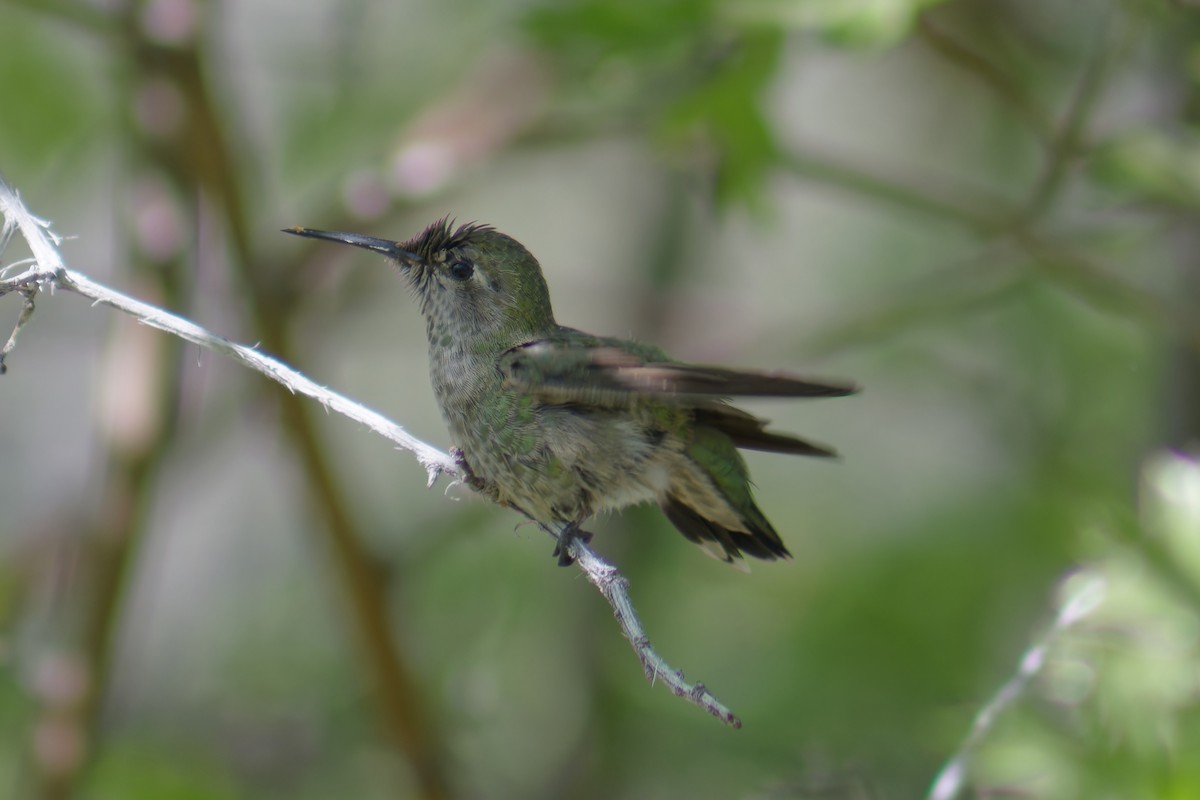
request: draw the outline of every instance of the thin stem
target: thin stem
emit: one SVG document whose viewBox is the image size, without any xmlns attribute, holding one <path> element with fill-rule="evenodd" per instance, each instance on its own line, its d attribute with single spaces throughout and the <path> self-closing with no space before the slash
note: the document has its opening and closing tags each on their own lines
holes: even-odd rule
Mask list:
<svg viewBox="0 0 1200 800">
<path fill-rule="evenodd" d="M 906 185 L 900 182 L 888 180 L 824 156 L 818 157 L 808 153 L 795 152 L 782 155 L 782 166 L 798 178 L 815 181 L 906 210 L 915 211 L 955 223 L 981 234 L 1001 233 L 1008 225 L 1008 214 L 1002 212 L 990 214 L 977 210 L 979 203 L 967 202 L 961 197 L 942 196 Z M 994 201 L 990 201 L 990 205 L 1001 206 Z"/>
<path fill-rule="evenodd" d="M 1041 175 L 1035 184 L 1023 211 L 1023 219 L 1031 221 L 1040 217 L 1053 201 L 1064 181 L 1073 156 L 1078 152 L 1087 122 L 1108 76 L 1115 49 L 1109 41 L 1116 13 L 1110 8 L 1105 12 L 1095 53 L 1087 65 L 1072 96 L 1065 117 L 1051 141 Z"/>
<path fill-rule="evenodd" d="M 1012 239 L 1028 256 L 1043 276 L 1069 288 L 1075 296 L 1090 302 L 1096 306 L 1143 324 L 1166 327 L 1175 333 L 1194 350 L 1200 351 L 1200 319 L 1188 309 L 1169 302 L 1157 295 L 1122 279 L 1104 267 L 1068 248 L 1062 247 L 1032 232 L 1018 231 Z"/>
<path fill-rule="evenodd" d="M 1047 117 L 1028 97 L 1018 83 L 1012 80 L 1005 72 L 978 53 L 935 26 L 928 12 L 919 16 L 916 30 L 919 37 L 936 53 L 960 69 L 974 77 L 1010 106 L 1023 119 L 1042 142 L 1050 142 L 1053 137 L 1053 127 Z"/>
<path fill-rule="evenodd" d="M 27 287 L 21 290 L 24 300 L 18 318 L 10 335 L 0 352 L 0 376 L 7 372 L 6 358 L 15 347 L 18 334 L 31 319 L 35 311 L 35 303 L 36 289 Z"/>
</svg>

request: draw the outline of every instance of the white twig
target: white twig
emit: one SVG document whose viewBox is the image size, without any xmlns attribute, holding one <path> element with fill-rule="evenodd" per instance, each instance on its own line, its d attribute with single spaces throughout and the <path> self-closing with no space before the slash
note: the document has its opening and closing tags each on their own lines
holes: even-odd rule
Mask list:
<svg viewBox="0 0 1200 800">
<path fill-rule="evenodd" d="M 7 372 L 6 360 L 7 356 L 15 347 L 18 335 L 22 329 L 32 318 L 35 308 L 34 299 L 38 290 L 34 288 L 24 288 L 20 290 L 24 300 L 18 318 L 8 339 L 0 350 L 0 376 Z"/>
<path fill-rule="evenodd" d="M 140 302 L 93 281 L 78 272 L 66 270 L 59 280 L 58 285 L 130 314 L 144 323 L 173 334 L 188 341 L 226 355 L 280 383 L 293 392 L 313 398 L 324 406 L 348 417 L 413 453 L 427 473 L 430 487 L 440 474 L 456 474 L 455 467 L 448 455 L 413 437 L 401 427 L 376 412 L 317 383 L 279 361 L 250 347 L 235 343 L 211 333 L 189 321 L 151 305 Z"/>
<path fill-rule="evenodd" d="M 6 244 L 15 230 L 20 232 L 31 250 L 36 268 L 27 273 L 46 281 L 52 280 L 65 268 L 57 248 L 62 239 L 50 229 L 50 223 L 31 214 L 20 200 L 19 194 L 0 177 L 0 213 L 5 219 L 0 231 L 0 252 Z"/>
<path fill-rule="evenodd" d="M 0 177 L 0 210 L 5 220 L 0 232 L 0 249 L 13 230 L 19 230 L 29 244 L 36 266 L 8 279 L 0 279 L 0 297 L 17 290 L 27 297 L 20 320 L 4 352 L 10 351 L 17 333 L 32 314 L 32 297 L 44 286 L 65 288 L 133 316 L 141 322 L 208 349 L 222 353 L 284 385 L 291 391 L 311 397 L 326 407 L 356 421 L 413 453 L 428 475 L 428 486 L 432 486 L 440 474 L 463 478 L 453 457 L 409 435 L 402 427 L 366 407 L 316 383 L 276 359 L 212 333 L 186 319 L 134 299 L 65 267 L 55 246 L 62 240 L 50 230 L 49 223 L 33 216 L 25 208 L 16 192 Z M 700 707 L 737 729 L 742 722 L 700 684 L 687 684 L 681 671 L 672 669 L 653 648 L 642 627 L 631 600 L 627 580 L 577 536 L 568 542 L 568 553 L 610 605 L 621 628 L 639 658 L 651 683 L 662 682 L 676 695 Z M 557 538 L 558 532 L 546 525 L 541 526 Z"/>
<path fill-rule="evenodd" d="M 185 340 L 223 354 L 277 381 L 293 392 L 311 397 L 327 408 L 343 414 L 413 453 L 427 473 L 430 486 L 441 473 L 456 474 L 454 463 L 448 455 L 411 436 L 401 427 L 374 411 L 318 384 L 279 361 L 256 350 L 216 335 L 185 319 L 152 305 L 139 301 L 94 281 L 83 274 L 66 268 L 55 246 L 62 240 L 50 230 L 48 222 L 36 218 L 26 210 L 16 192 L 0 179 L 0 211 L 5 215 L 5 225 L 0 231 L 0 239 L 14 227 L 23 235 L 34 255 L 36 267 L 10 279 L 0 281 L 0 297 L 12 291 L 26 292 L 27 302 L 17 329 L 28 320 L 32 292 L 46 285 L 64 288 L 129 314 L 143 323 L 175 335 Z"/>
<path fill-rule="evenodd" d="M 740 719 L 714 697 L 702 683 L 690 684 L 686 682 L 683 672 L 674 669 L 662 659 L 653 647 L 645 633 L 629 595 L 629 583 L 617 569 L 598 555 L 581 537 L 576 536 L 568 543 L 568 555 L 572 557 L 588 579 L 604 597 L 612 608 L 616 620 L 641 662 L 647 678 L 652 683 L 661 682 L 674 694 L 702 708 L 731 727 L 738 728 L 742 726 Z"/>
<path fill-rule="evenodd" d="M 1094 611 L 1103 600 L 1106 592 L 1106 583 L 1101 577 L 1093 576 L 1087 578 L 1064 602 L 1049 630 L 1032 646 L 1022 656 L 1017 670 L 984 707 L 977 712 L 968 735 L 957 751 L 944 765 L 931 785 L 927 800 L 953 800 L 965 786 L 969 759 L 992 728 L 1000 714 L 1019 698 L 1029 683 L 1044 667 L 1049 649 L 1053 642 L 1068 629 Z"/>
</svg>

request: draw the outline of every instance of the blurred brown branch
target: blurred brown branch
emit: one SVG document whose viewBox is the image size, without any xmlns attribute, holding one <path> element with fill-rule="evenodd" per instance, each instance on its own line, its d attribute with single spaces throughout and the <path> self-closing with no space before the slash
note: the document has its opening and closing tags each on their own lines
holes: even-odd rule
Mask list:
<svg viewBox="0 0 1200 800">
<path fill-rule="evenodd" d="M 960 69 L 974 77 L 1012 108 L 1017 115 L 1022 118 L 1041 141 L 1048 142 L 1053 138 L 1053 127 L 1046 115 L 1026 93 L 1018 83 L 986 57 L 972 49 L 934 22 L 932 12 L 925 12 L 918 17 L 916 33 L 933 51 Z"/>
<path fill-rule="evenodd" d="M 1130 35 L 1127 27 L 1121 41 L 1115 43 L 1109 40 L 1115 37 L 1116 15 L 1111 8 L 1104 11 L 1093 55 L 1086 65 L 1070 98 L 1065 115 L 1048 143 L 1041 174 L 1035 183 L 1024 207 L 1023 219 L 1032 221 L 1044 215 L 1058 195 L 1085 139 L 1087 124 L 1110 74 L 1110 67 L 1119 51 L 1127 46 Z"/>
<path fill-rule="evenodd" d="M 784 156 L 784 166 L 797 178 L 833 187 L 869 201 L 927 215 L 969 229 L 988 247 L 1009 246 L 1041 277 L 1053 281 L 1094 306 L 1144 324 L 1170 329 L 1193 349 L 1200 351 L 1200 320 L 1189 309 L 1126 280 L 1078 249 L 1059 243 L 1035 225 L 1060 189 L 1066 156 L 1073 150 L 1083 124 L 1077 116 L 1091 104 L 1078 99 L 1061 144 L 1056 146 L 1024 209 L 1017 209 L 994 198 L 983 198 L 961 191 L 929 190 L 864 170 L 825 154 L 793 152 Z M 860 339 L 881 316 L 873 310 L 836 327 L 823 337 L 827 347 L 833 343 Z M 891 320 L 922 317 L 922 308 L 889 304 L 884 316 Z M 988 281 L 963 295 L 972 306 L 982 297 L 999 296 L 986 288 L 996 281 Z M 1085 98 L 1094 96 L 1097 69 L 1086 73 L 1078 94 Z M 1010 262 L 994 258 L 984 268 L 995 269 Z M 973 270 L 980 266 L 973 258 L 969 264 Z"/>
<path fill-rule="evenodd" d="M 142 131 L 143 149 L 181 196 L 199 196 L 212 205 L 230 241 L 234 274 L 240 279 L 251 321 L 264 348 L 286 361 L 293 351 L 287 331 L 288 296 L 275 280 L 281 271 L 256 259 L 249 233 L 252 223 L 242 186 L 254 180 L 253 164 L 239 163 L 230 144 L 239 138 L 214 101 L 205 62 L 200 21 L 186 14 L 175 19 L 169 37 L 154 34 L 131 17 L 124 27 L 123 54 L 142 81 L 153 79 L 177 92 L 186 124 L 163 131 Z M 384 576 L 380 574 L 364 542 L 366 538 L 353 514 L 305 403 L 293 390 L 275 394 L 285 422 L 284 429 L 297 453 L 312 503 L 325 524 L 317 528 L 326 535 L 360 646 L 364 667 L 372 682 L 385 734 L 411 767 L 421 797 L 434 800 L 454 795 L 444 764 L 444 746 L 436 719 L 426 706 L 425 695 L 393 631 Z"/>
<path fill-rule="evenodd" d="M 1011 284 L 1013 257 L 1024 258 L 1029 272 L 1057 284 L 1093 306 L 1143 324 L 1172 331 L 1192 349 L 1200 352 L 1200 320 L 1185 306 L 1128 281 L 1086 253 L 1057 241 L 1047 220 L 1087 139 L 1087 125 L 1109 79 L 1113 60 L 1132 45 L 1139 27 L 1110 8 L 1098 24 L 1094 49 L 1071 94 L 1064 117 L 1055 127 L 1043 130 L 1042 117 L 1012 79 L 979 52 L 942 32 L 927 13 L 921 16 L 918 30 L 923 39 L 944 57 L 979 78 L 1018 111 L 1039 133 L 1045 148 L 1043 165 L 1024 202 L 1019 204 L 955 187 L 928 188 L 863 169 L 827 154 L 797 151 L 783 154 L 783 166 L 797 178 L 845 191 L 860 198 L 964 227 L 979 238 L 984 247 L 1011 250 L 1010 258 L 969 259 L 970 270 L 1006 273 L 938 298 L 923 292 L 910 305 L 888 303 L 886 309 L 868 311 L 834 327 L 823 336 L 822 352 L 848 342 L 867 339 L 905 319 L 925 319 L 931 303 L 941 310 L 970 309 L 1004 295 Z"/>
</svg>

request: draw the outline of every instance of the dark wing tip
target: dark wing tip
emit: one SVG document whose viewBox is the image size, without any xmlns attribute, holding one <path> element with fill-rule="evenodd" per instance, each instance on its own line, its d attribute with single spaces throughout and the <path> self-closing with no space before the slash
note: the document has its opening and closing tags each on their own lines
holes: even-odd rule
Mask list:
<svg viewBox="0 0 1200 800">
<path fill-rule="evenodd" d="M 804 379 L 787 373 L 766 373 L 763 377 L 769 381 L 773 379 L 778 380 L 780 393 L 795 396 L 817 398 L 850 396 L 859 393 L 862 388 L 856 384 L 833 381 Z"/>
<path fill-rule="evenodd" d="M 845 384 L 831 383 L 825 383 L 821 385 L 825 385 L 830 392 L 822 396 L 836 397 L 851 396 L 861 393 L 863 389 L 860 385 L 852 383 Z"/>
<path fill-rule="evenodd" d="M 789 372 L 747 370 L 669 362 L 646 364 L 644 368 L 672 375 L 675 391 L 685 394 L 705 394 L 728 397 L 739 396 L 817 398 L 848 396 L 861 391 L 857 384 L 809 379 Z"/>
</svg>

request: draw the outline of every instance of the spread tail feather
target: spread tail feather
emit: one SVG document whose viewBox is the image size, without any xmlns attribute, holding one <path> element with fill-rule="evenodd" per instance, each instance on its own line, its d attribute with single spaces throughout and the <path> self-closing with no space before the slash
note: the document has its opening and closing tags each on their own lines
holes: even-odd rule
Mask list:
<svg viewBox="0 0 1200 800">
<path fill-rule="evenodd" d="M 743 553 L 759 559 L 772 560 L 779 558 L 790 558 L 790 554 L 774 529 L 756 508 L 751 516 L 758 519 L 745 519 L 747 531 L 729 529 L 705 517 L 673 495 L 668 495 L 661 504 L 662 509 L 669 520 L 686 538 L 704 547 L 708 551 L 720 557 L 709 545 L 716 543 L 725 556 L 720 559 L 735 565 L 739 563 Z"/>
</svg>

